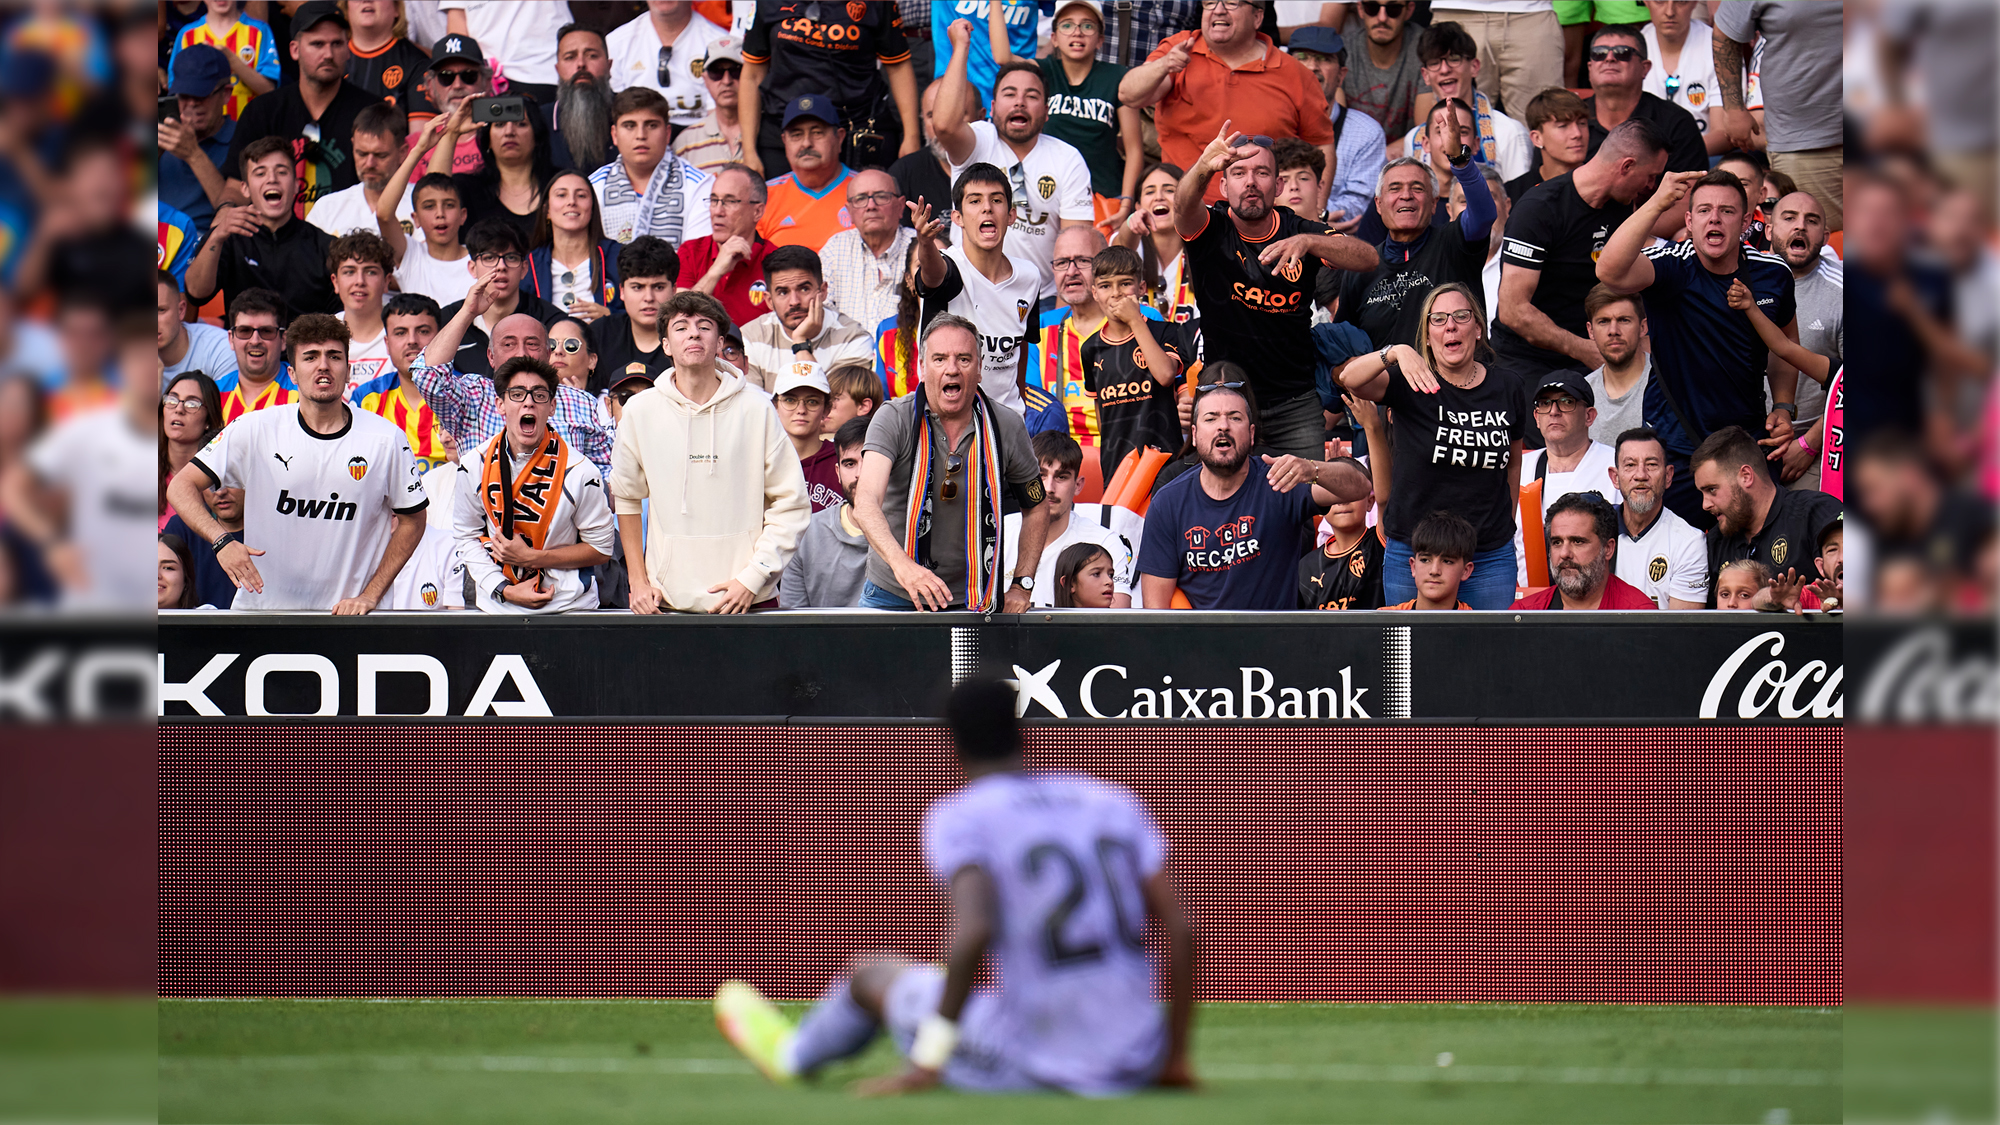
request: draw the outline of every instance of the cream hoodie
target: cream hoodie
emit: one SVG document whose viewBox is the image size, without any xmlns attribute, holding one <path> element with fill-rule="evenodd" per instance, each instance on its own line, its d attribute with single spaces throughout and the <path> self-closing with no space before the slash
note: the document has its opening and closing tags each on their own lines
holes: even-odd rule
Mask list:
<svg viewBox="0 0 2000 1125">
<path fill-rule="evenodd" d="M 681 393 L 668 372 L 655 386 L 634 396 L 625 406 L 614 445 L 610 483 L 617 515 L 640 515 L 643 501 L 650 499 L 645 552 L 647 579 L 661 591 L 665 608 L 686 612 L 711 612 L 721 596 L 708 590 L 735 578 L 761 602 L 773 596 L 778 578 L 810 521 L 810 510 L 801 463 L 768 399 L 750 392 L 744 379 L 725 364 L 717 366 L 723 382 L 708 402 L 698 405 Z"/>
</svg>

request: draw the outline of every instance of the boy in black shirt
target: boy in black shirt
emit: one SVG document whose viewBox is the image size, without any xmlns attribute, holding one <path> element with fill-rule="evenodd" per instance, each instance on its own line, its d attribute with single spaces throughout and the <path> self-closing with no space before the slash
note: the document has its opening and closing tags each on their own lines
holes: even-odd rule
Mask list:
<svg viewBox="0 0 2000 1125">
<path fill-rule="evenodd" d="M 618 261 L 621 297 L 625 311 L 600 318 L 589 326 L 590 342 L 598 360 L 590 379 L 589 393 L 598 394 L 632 374 L 655 380 L 672 364 L 664 346 L 659 311 L 676 293 L 675 279 L 679 272 L 678 256 L 671 244 L 655 236 L 639 236 L 619 250 Z"/>
<path fill-rule="evenodd" d="M 1177 324 L 1149 324 L 1141 302 L 1144 289 L 1143 264 L 1133 249 L 1110 246 L 1093 258 L 1093 286 L 1097 302 L 1107 312 L 1104 324 L 1081 344 L 1081 356 L 1087 388 L 1096 398 L 1100 427 L 1100 478 L 1109 481 L 1129 451 L 1143 446 L 1173 453 L 1182 441 L 1174 390 L 1193 355 Z"/>
<path fill-rule="evenodd" d="M 1333 504 L 1325 518 L 1334 535 L 1323 546 L 1304 555 L 1299 564 L 1300 609 L 1365 610 L 1382 608 L 1382 571 L 1385 547 L 1378 526 L 1368 526 L 1367 517 L 1377 498 L 1374 492 L 1361 500 Z M 1334 460 L 1367 471 L 1356 458 L 1344 457 Z M 1387 476 L 1378 471 L 1375 475 L 1380 491 L 1386 491 Z M 1388 449 L 1386 441 L 1379 449 Z"/>
</svg>

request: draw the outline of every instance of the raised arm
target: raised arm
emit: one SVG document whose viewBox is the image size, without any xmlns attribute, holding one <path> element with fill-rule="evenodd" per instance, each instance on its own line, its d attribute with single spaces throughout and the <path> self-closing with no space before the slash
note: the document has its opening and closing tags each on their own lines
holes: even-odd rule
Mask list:
<svg viewBox="0 0 2000 1125">
<path fill-rule="evenodd" d="M 1369 495 L 1372 483 L 1368 476 L 1351 465 L 1313 460 L 1289 455 L 1277 457 L 1262 455 L 1267 468 L 1269 485 L 1274 491 L 1285 493 L 1302 484 L 1311 485 L 1313 502 L 1321 507 L 1358 500 Z"/>
<path fill-rule="evenodd" d="M 970 84 L 968 73 L 968 56 L 972 27 L 968 20 L 956 19 L 948 26 L 947 33 L 952 49 L 951 58 L 941 83 L 933 112 L 933 131 L 949 162 L 955 166 L 964 163 L 972 153 L 977 140 L 970 126 L 971 115 L 968 111 L 977 104 L 977 97 Z"/>
<path fill-rule="evenodd" d="M 1597 279 L 1618 293 L 1628 294 L 1644 290 L 1653 283 L 1656 274 L 1651 261 L 1643 252 L 1653 242 L 1656 226 L 1668 215 L 1684 212 L 1683 201 L 1704 171 L 1665 172 L 1655 193 L 1619 226 L 1605 245 L 1596 263 Z"/>
<path fill-rule="evenodd" d="M 1452 166 L 1452 175 L 1460 186 L 1467 205 L 1458 220 L 1463 236 L 1472 241 L 1489 238 L 1498 212 L 1490 187 L 1477 164 L 1468 160 L 1465 164 Z M 1455 109 L 1447 110 L 1455 116 Z"/>
<path fill-rule="evenodd" d="M 768 175 L 758 154 L 755 138 L 761 127 L 761 83 L 767 78 L 770 66 L 769 61 L 755 62 L 745 58 L 739 84 L 739 119 L 751 132 L 751 139 L 744 144 L 740 161 L 762 176 Z"/>
<path fill-rule="evenodd" d="M 1362 428 L 1367 442 L 1368 464 L 1378 510 L 1386 510 L 1393 479 L 1393 440 L 1388 430 L 1383 407 L 1354 395 L 1344 395 L 1348 410 Z"/>
<path fill-rule="evenodd" d="M 426 120 L 414 141 L 378 195 L 376 207 L 376 215 L 381 235 L 389 245 L 394 259 L 400 263 L 406 249 L 407 239 L 396 210 L 415 175 L 415 169 L 427 148 L 435 147 L 436 139 L 443 128 L 444 116 L 436 115 Z"/>
<path fill-rule="evenodd" d="M 1008 5 L 1002 0 L 994 0 L 988 4 L 988 33 L 990 50 L 996 70 L 1018 59 L 1011 51 L 1011 39 L 1006 22 L 1006 9 Z"/>
<path fill-rule="evenodd" d="M 1187 67 L 1191 55 L 1193 36 L 1188 35 L 1161 56 L 1131 68 L 1121 80 L 1118 89 L 1119 100 L 1122 105 L 1139 109 L 1155 105 L 1168 96 L 1172 89 L 1174 77 Z"/>
<path fill-rule="evenodd" d="M 1176 189 L 1174 215 L 1176 230 L 1185 241 L 1195 238 L 1205 229 L 1206 220 L 1203 200 L 1211 180 L 1230 164 L 1249 155 L 1250 145 L 1244 142 L 1243 134 L 1231 131 L 1231 121 L 1225 120 L 1217 135 L 1207 146 L 1192 168 L 1188 169 Z"/>
<path fill-rule="evenodd" d="M 1503 261 L 1498 305 L 1500 321 L 1531 345 L 1564 354 L 1593 369 L 1603 364 L 1601 353 L 1589 339 L 1570 333 L 1560 327 L 1544 312 L 1532 303 L 1539 284 L 1540 270 L 1521 266 L 1511 261 Z M 1650 262 L 1645 262 L 1650 276 Z"/>
<path fill-rule="evenodd" d="M 1436 393 L 1439 383 L 1420 353 L 1410 346 L 1397 344 L 1376 352 L 1361 354 L 1350 359 L 1339 372 L 1338 381 L 1343 388 L 1355 397 L 1371 403 L 1381 402 L 1386 396 L 1391 378 L 1402 377 L 1415 389 L 1424 393 Z M 1370 433 L 1370 445 L 1372 457 L 1374 434 Z"/>
<path fill-rule="evenodd" d="M 925 288 L 934 288 L 944 283 L 947 273 L 945 260 L 937 240 L 943 235 L 947 222 L 942 209 L 934 207 L 925 199 L 906 201 L 916 233 L 919 280 Z"/>
</svg>

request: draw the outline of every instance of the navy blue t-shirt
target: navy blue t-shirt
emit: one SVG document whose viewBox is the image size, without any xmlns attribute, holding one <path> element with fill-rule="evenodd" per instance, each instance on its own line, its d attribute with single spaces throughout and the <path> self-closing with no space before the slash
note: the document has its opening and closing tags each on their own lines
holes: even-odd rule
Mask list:
<svg viewBox="0 0 2000 1125">
<path fill-rule="evenodd" d="M 1654 377 L 1646 385 L 1644 420 L 1659 431 L 1669 452 L 1684 460 L 1709 433 L 1738 424 L 1755 436 L 1764 435 L 1764 388 L 1769 352 L 1744 315 L 1728 307 L 1727 295 L 1731 282 L 1740 277 L 1751 290 L 1761 312 L 1782 329 L 1796 318 L 1793 277 L 1783 257 L 1740 249 L 1737 273 L 1727 276 L 1712 274 L 1702 264 L 1692 241 L 1645 250 L 1655 270 L 1655 282 L 1643 292 L 1653 356 Z M 1668 391 L 1696 433 L 1688 434 L 1668 400 Z"/>
<path fill-rule="evenodd" d="M 1228 500 L 1214 501 L 1201 486 L 1200 471 L 1185 472 L 1152 496 L 1137 567 L 1141 574 L 1173 579 L 1196 610 L 1289 610 L 1297 608 L 1297 570 L 1315 511 L 1309 486 L 1302 485 L 1287 493 L 1277 493 L 1270 485 L 1262 458 L 1252 455 L 1246 480 Z"/>
</svg>

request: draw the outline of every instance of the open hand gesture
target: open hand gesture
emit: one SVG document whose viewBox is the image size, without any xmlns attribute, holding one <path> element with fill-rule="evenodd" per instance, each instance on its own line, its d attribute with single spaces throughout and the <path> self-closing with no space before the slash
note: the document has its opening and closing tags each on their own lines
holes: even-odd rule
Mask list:
<svg viewBox="0 0 2000 1125">
<path fill-rule="evenodd" d="M 1250 155 L 1255 147 L 1247 143 L 1244 135 L 1231 129 L 1232 122 L 1226 119 L 1216 137 L 1208 144 L 1197 163 L 1215 173 L 1221 173 L 1231 164 Z"/>
<path fill-rule="evenodd" d="M 911 216 L 918 237 L 938 241 L 943 241 L 948 223 L 947 218 L 941 213 L 936 213 L 924 198 L 920 197 L 916 200 L 907 201 L 906 206 Z"/>
</svg>

